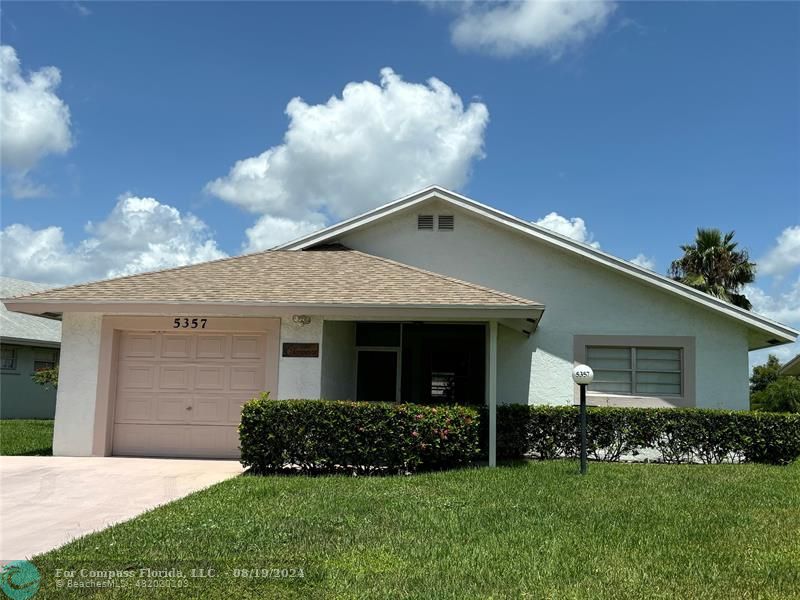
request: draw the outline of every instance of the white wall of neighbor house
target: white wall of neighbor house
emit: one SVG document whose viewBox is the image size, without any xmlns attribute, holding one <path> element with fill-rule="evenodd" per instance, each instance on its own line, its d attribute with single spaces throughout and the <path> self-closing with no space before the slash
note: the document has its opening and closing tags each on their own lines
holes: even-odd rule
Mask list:
<svg viewBox="0 0 800 600">
<path fill-rule="evenodd" d="M 311 316 L 311 321 L 304 325 L 294 323 L 291 318 L 282 318 L 281 323 L 281 348 L 280 352 L 277 399 L 292 399 L 319 398 L 321 394 L 322 363 L 324 351 L 323 344 L 323 319 L 319 316 Z M 283 357 L 283 344 L 288 342 L 303 343 L 318 343 L 320 349 L 319 356 L 315 358 L 307 357 Z"/>
<path fill-rule="evenodd" d="M 351 321 L 337 321 L 325 320 L 323 327 L 323 336 L 321 374 L 321 397 L 328 399 L 343 400 L 355 400 L 355 345 L 356 323 Z"/>
<path fill-rule="evenodd" d="M 434 201 L 358 231 L 344 235 L 339 241 L 349 247 L 495 288 L 544 303 L 547 309 L 537 330 L 529 339 L 501 326 L 498 341 L 498 403 L 572 404 L 574 393 L 571 375 L 574 335 L 691 336 L 695 338 L 696 362 L 695 405 L 712 408 L 746 409 L 748 405 L 747 331 L 744 326 L 700 306 L 527 236 L 479 218 L 445 203 Z M 454 231 L 417 230 L 418 214 L 455 215 Z"/>
<path fill-rule="evenodd" d="M 62 337 L 53 444 L 53 454 L 60 456 L 91 456 L 94 437 L 96 396 L 100 363 L 100 350 L 102 314 L 96 313 L 67 313 L 63 315 Z"/>
</svg>

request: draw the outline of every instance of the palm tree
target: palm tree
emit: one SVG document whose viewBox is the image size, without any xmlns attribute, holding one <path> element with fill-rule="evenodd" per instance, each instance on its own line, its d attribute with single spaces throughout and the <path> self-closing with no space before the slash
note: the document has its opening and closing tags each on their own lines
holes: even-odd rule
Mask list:
<svg viewBox="0 0 800 600">
<path fill-rule="evenodd" d="M 694 244 L 680 246 L 684 253 L 683 257 L 670 263 L 669 275 L 674 279 L 734 305 L 748 310 L 752 308 L 751 302 L 740 292 L 744 285 L 753 282 L 756 270 L 756 263 L 750 262 L 747 250 L 737 250 L 737 242 L 733 241 L 735 231 L 724 234 L 719 230 L 698 228 Z"/>
</svg>

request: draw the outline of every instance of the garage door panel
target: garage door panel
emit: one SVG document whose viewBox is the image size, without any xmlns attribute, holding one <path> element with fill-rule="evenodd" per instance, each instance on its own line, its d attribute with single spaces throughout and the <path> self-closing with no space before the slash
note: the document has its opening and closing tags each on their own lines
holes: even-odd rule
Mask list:
<svg viewBox="0 0 800 600">
<path fill-rule="evenodd" d="M 191 401 L 189 397 L 183 396 L 171 396 L 159 395 L 156 401 L 157 410 L 154 421 L 184 423 L 190 420 L 190 414 Z"/>
<path fill-rule="evenodd" d="M 236 359 L 258 359 L 262 357 L 264 353 L 264 336 L 260 335 L 238 335 L 234 334 L 232 337 L 232 343 L 231 358 Z"/>
<path fill-rule="evenodd" d="M 187 392 L 191 392 L 192 378 L 192 373 L 193 367 L 189 365 L 161 365 L 159 369 L 158 387 L 161 389 L 174 390 L 181 390 Z"/>
<path fill-rule="evenodd" d="M 124 402 L 118 404 L 117 411 L 115 416 L 117 421 L 140 421 L 147 422 L 153 420 L 153 406 L 156 399 L 152 396 L 132 395 L 126 395 Z"/>
<path fill-rule="evenodd" d="M 164 334 L 162 338 L 161 353 L 161 358 L 179 358 L 188 359 L 193 357 L 194 336 L 190 335 L 170 334 Z"/>
<path fill-rule="evenodd" d="M 224 390 L 226 386 L 226 366 L 214 366 L 201 364 L 196 367 L 194 390 Z"/>
<path fill-rule="evenodd" d="M 197 359 L 210 358 L 217 358 L 221 359 L 226 357 L 229 353 L 230 336 L 224 335 L 199 335 L 197 339 Z"/>
<path fill-rule="evenodd" d="M 157 344 L 158 338 L 156 334 L 125 334 L 122 339 L 120 356 L 123 358 L 155 358 L 157 355 Z"/>
<path fill-rule="evenodd" d="M 230 384 L 229 389 L 233 390 L 252 391 L 257 391 L 262 389 L 264 384 L 265 370 L 259 365 L 254 365 L 250 366 L 234 366 L 230 367 Z"/>
<path fill-rule="evenodd" d="M 195 396 L 193 400 L 192 423 L 219 424 L 228 424 L 227 413 L 227 401 L 219 396 Z"/>
<path fill-rule="evenodd" d="M 238 458 L 240 453 L 237 428 L 229 426 L 198 426 L 190 428 L 189 437 L 190 435 L 189 446 L 191 455 L 201 457 Z"/>
<path fill-rule="evenodd" d="M 122 364 L 119 373 L 119 386 L 121 390 L 133 390 L 154 389 L 155 385 L 155 368 L 151 365 L 138 365 Z"/>
</svg>

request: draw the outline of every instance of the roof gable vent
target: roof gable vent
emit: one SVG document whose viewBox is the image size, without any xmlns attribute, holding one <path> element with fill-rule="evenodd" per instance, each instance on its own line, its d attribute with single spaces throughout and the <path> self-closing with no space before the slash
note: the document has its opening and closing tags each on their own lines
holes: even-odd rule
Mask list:
<svg viewBox="0 0 800 600">
<path fill-rule="evenodd" d="M 434 219 L 433 215 L 418 215 L 418 230 L 433 230 L 434 226 Z"/>
<path fill-rule="evenodd" d="M 454 230 L 454 215 L 438 215 L 438 230 L 443 231 L 450 231 Z"/>
</svg>

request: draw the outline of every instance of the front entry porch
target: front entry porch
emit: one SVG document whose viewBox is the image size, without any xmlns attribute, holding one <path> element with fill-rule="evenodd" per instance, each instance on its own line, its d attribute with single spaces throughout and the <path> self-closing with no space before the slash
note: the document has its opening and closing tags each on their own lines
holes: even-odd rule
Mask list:
<svg viewBox="0 0 800 600">
<path fill-rule="evenodd" d="M 323 326 L 321 396 L 330 399 L 351 399 L 362 401 L 405 402 L 423 404 L 455 404 L 489 407 L 489 464 L 495 465 L 495 440 L 497 360 L 497 322 L 395 322 L 373 321 L 326 321 Z"/>
</svg>

